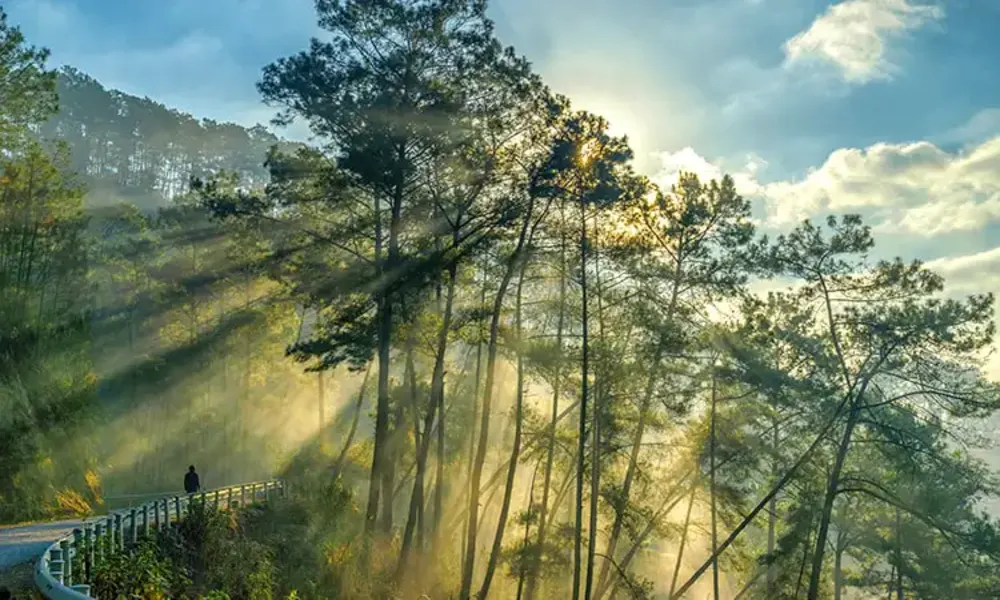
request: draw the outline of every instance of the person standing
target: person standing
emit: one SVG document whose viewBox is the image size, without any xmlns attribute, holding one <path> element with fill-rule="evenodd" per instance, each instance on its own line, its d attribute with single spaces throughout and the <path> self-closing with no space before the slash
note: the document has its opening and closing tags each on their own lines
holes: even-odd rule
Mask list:
<svg viewBox="0 0 1000 600">
<path fill-rule="evenodd" d="M 187 494 L 192 494 L 197 493 L 200 489 L 200 482 L 199 477 L 195 470 L 195 466 L 191 465 L 184 479 L 184 488 Z"/>
</svg>

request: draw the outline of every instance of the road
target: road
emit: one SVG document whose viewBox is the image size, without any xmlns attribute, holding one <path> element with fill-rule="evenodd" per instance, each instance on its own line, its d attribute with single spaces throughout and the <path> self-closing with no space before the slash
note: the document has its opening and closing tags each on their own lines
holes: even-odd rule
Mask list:
<svg viewBox="0 0 1000 600">
<path fill-rule="evenodd" d="M 83 521 L 77 520 L 62 521 L 10 527 L 0 527 L 0 571 L 7 569 L 39 557 L 50 544 L 61 537 L 72 532 L 75 527 L 79 527 Z"/>
</svg>

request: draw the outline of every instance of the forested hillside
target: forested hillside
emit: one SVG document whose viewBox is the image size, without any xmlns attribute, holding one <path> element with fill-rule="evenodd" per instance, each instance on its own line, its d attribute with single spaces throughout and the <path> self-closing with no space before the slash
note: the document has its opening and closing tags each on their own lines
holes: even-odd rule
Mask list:
<svg viewBox="0 0 1000 600">
<path fill-rule="evenodd" d="M 315 147 L 284 145 L 264 129 L 207 123 L 113 91 L 70 69 L 56 77 L 14 28 L 0 28 L 0 74 L 19 74 L 1 82 L 0 122 L 5 143 L 0 182 L 0 277 L 3 353 L 0 365 L 0 519 L 23 520 L 99 502 L 102 484 L 121 492 L 175 486 L 188 462 L 219 483 L 282 473 L 299 493 L 287 519 L 268 531 L 276 577 L 259 596 L 487 598 L 846 598 L 849 594 L 942 599 L 1000 598 L 1000 537 L 982 502 L 998 494 L 996 477 L 972 453 L 988 445 L 976 432 L 1000 406 L 1000 388 L 983 373 L 982 360 L 994 340 L 994 298 L 987 294 L 953 299 L 943 279 L 917 260 L 879 260 L 872 230 L 857 215 L 835 215 L 764 237 L 730 176 L 708 182 L 686 173 L 667 190 L 634 170 L 628 139 L 609 134 L 607 122 L 549 89 L 523 57 L 502 45 L 478 0 L 317 1 L 318 19 L 329 36 L 264 67 L 258 90 L 283 123 L 304 119 L 318 140 Z"/>
<path fill-rule="evenodd" d="M 103 87 L 99 82 L 71 67 L 65 67 L 57 73 L 58 112 L 40 125 L 39 134 L 44 138 L 65 141 L 70 151 L 72 169 L 86 180 L 90 204 L 97 207 L 121 201 L 133 203 L 145 212 L 166 206 L 170 201 L 186 192 L 191 177 L 202 177 L 222 171 L 233 172 L 245 185 L 260 185 L 267 180 L 262 160 L 271 146 L 281 141 L 263 125 L 248 128 L 235 124 L 203 120 L 167 107 L 150 98 L 140 98 Z"/>
<path fill-rule="evenodd" d="M 298 368 L 280 361 L 285 346 L 295 340 L 299 320 L 292 305 L 277 299 L 261 300 L 260 268 L 245 264 L 240 232 L 218 227 L 187 195 L 191 178 L 225 171 L 245 185 L 258 185 L 267 178 L 263 162 L 270 146 L 287 145 L 261 125 L 250 129 L 234 124 L 199 120 L 154 102 L 103 88 L 100 83 L 68 66 L 57 73 L 44 68 L 45 53 L 23 42 L 17 31 L 6 24 L 0 35 L 6 49 L 4 71 L 4 101 L 0 114 L 4 127 L 1 285 L 3 411 L 0 420 L 0 520 L 10 522 L 48 514 L 100 508 L 103 495 L 174 489 L 189 462 L 205 461 L 207 480 L 216 484 L 271 475 L 285 435 L 302 425 L 268 417 L 267 412 L 294 404 Z M 310 409 L 310 434 L 316 429 L 315 411 Z"/>
</svg>

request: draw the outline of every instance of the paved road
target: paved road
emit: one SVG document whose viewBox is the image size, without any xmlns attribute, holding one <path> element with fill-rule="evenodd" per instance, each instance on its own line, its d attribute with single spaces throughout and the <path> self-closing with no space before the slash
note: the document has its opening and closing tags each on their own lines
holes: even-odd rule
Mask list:
<svg viewBox="0 0 1000 600">
<path fill-rule="evenodd" d="M 53 541 L 71 532 L 83 522 L 78 520 L 63 521 L 10 527 L 0 527 L 0 570 L 24 563 L 40 556 Z"/>
</svg>

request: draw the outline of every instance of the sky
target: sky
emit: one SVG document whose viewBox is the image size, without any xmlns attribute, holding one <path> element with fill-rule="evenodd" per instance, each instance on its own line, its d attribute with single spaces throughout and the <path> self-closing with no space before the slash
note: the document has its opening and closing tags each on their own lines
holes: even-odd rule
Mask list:
<svg viewBox="0 0 1000 600">
<path fill-rule="evenodd" d="M 708 177 L 732 173 L 742 194 L 752 199 L 763 230 L 781 232 L 802 219 L 849 212 L 861 214 L 874 229 L 879 253 L 926 260 L 945 277 L 952 293 L 1000 292 L 1000 49 L 1000 0 L 492 0 L 490 11 L 501 40 L 529 58 L 555 91 L 566 94 L 580 107 L 605 115 L 615 130 L 630 136 L 640 170 L 667 184 L 683 169 Z M 260 103 L 254 86 L 264 65 L 305 48 L 311 36 L 323 34 L 315 24 L 312 0 L 0 0 L 1 4 L 32 42 L 52 49 L 52 64 L 71 64 L 110 87 L 153 99 L 198 116 L 249 124 L 268 121 L 274 112 Z M 301 138 L 307 132 L 293 127 L 287 135 Z"/>
</svg>

